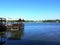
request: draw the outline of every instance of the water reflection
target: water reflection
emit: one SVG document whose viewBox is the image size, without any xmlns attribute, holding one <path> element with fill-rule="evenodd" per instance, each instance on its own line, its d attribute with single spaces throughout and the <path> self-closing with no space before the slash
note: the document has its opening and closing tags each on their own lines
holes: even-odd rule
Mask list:
<svg viewBox="0 0 60 45">
<path fill-rule="evenodd" d="M 9 40 L 20 40 L 23 35 L 24 30 L 19 30 L 21 31 L 14 30 L 16 31 L 10 31 L 6 33 L 8 34 L 6 34 Z"/>
<path fill-rule="evenodd" d="M 23 37 L 24 29 L 24 25 L 22 25 L 22 27 L 17 30 L 16 29 L 12 30 L 8 30 L 4 29 L 7 27 L 5 27 L 1 29 L 0 27 L 0 45 L 2 45 L 6 43 L 8 39 L 9 40 L 21 40 L 22 35 Z M 2 32 L 2 30 L 3 30 L 3 31 Z"/>
<path fill-rule="evenodd" d="M 5 44 L 6 40 L 21 40 L 22 35 L 23 37 L 24 30 L 14 30 L 12 31 L 8 31 L 0 32 L 0 45 L 1 45 Z"/>
<path fill-rule="evenodd" d="M 5 40 L 6 38 L 5 33 L 7 32 L 0 32 L 0 45 L 3 45 L 6 41 Z"/>
</svg>

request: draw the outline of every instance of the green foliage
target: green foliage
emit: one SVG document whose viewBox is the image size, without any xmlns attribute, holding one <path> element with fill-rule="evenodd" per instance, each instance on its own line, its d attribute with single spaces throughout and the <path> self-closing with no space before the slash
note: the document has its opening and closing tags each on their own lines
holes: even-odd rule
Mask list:
<svg viewBox="0 0 60 45">
<path fill-rule="evenodd" d="M 41 22 L 60 22 L 60 20 L 56 19 L 57 20 L 44 20 Z"/>
<path fill-rule="evenodd" d="M 54 20 L 44 20 L 40 21 L 42 20 L 36 21 L 38 20 L 34 21 L 36 20 L 25 20 L 25 22 L 60 22 L 60 20 L 58 19 Z"/>
</svg>

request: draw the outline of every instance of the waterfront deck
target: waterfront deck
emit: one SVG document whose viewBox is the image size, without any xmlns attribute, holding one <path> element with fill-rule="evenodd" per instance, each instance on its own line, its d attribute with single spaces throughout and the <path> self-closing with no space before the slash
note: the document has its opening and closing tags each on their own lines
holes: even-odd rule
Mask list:
<svg viewBox="0 0 60 45">
<path fill-rule="evenodd" d="M 10 20 L 8 21 L 4 18 L 5 19 L 1 18 L 0 19 L 0 25 L 3 26 L 4 25 L 7 31 L 8 30 L 19 30 L 24 28 L 24 22 L 23 24 L 24 20 L 18 19 L 20 20 Z M 2 30 L 2 29 L 1 28 L 1 30 Z"/>
<path fill-rule="evenodd" d="M 9 24 L 11 25 L 7 25 L 6 24 L 7 30 L 16 30 L 23 29 L 24 28 L 24 24 Z"/>
<path fill-rule="evenodd" d="M 6 24 L 7 30 L 19 30 L 24 28 L 24 24 L 22 20 L 19 21 L 18 20 L 11 22 L 7 22 L 8 24 Z M 9 24 L 9 23 L 10 23 L 11 24 Z"/>
</svg>

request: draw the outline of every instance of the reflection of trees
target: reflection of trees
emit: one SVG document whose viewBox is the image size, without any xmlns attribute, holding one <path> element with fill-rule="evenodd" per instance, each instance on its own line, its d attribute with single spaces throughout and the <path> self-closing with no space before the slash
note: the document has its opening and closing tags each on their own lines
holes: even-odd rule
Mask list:
<svg viewBox="0 0 60 45">
<path fill-rule="evenodd" d="M 9 39 L 16 40 L 20 40 L 23 34 L 24 30 L 16 31 L 18 30 L 14 31 L 10 31 L 11 35 L 9 38 Z"/>
</svg>

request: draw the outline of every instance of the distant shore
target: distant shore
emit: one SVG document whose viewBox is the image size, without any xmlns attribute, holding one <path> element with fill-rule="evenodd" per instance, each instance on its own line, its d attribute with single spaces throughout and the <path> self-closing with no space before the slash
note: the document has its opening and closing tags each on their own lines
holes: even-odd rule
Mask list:
<svg viewBox="0 0 60 45">
<path fill-rule="evenodd" d="M 33 20 L 25 20 L 25 22 L 55 22 L 60 23 L 60 20 L 56 20 L 58 19 L 54 20 L 35 20 L 37 21 Z"/>
<path fill-rule="evenodd" d="M 60 23 L 60 20 L 58 19 L 54 20 L 24 20 L 24 22 L 53 22 Z M 7 20 L 5 21 L 12 22 L 17 21 L 15 20 Z"/>
</svg>

